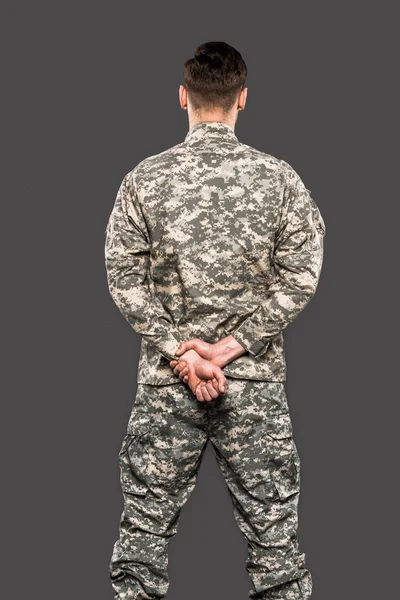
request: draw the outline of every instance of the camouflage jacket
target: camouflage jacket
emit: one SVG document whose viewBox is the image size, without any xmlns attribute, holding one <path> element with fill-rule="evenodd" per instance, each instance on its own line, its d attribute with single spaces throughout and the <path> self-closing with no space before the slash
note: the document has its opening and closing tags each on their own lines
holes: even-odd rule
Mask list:
<svg viewBox="0 0 400 600">
<path fill-rule="evenodd" d="M 230 334 L 242 345 L 246 352 L 223 368 L 224 374 L 238 378 L 274 381 L 286 381 L 286 368 L 283 331 L 305 307 L 315 293 L 323 263 L 323 239 L 326 229 L 319 209 L 297 173 L 288 163 L 240 142 L 231 127 L 221 122 L 199 122 L 191 127 L 183 142 L 141 161 L 122 180 L 106 227 L 105 260 L 109 292 L 118 308 L 142 340 L 138 369 L 138 382 L 159 385 L 180 381 L 169 365 L 180 341 L 196 337 L 213 343 Z"/>
</svg>

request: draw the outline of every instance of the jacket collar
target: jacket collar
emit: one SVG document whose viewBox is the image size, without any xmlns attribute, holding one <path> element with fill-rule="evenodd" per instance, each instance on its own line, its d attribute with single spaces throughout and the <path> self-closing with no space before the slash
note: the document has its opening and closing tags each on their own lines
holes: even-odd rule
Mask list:
<svg viewBox="0 0 400 600">
<path fill-rule="evenodd" d="M 226 144 L 235 145 L 239 144 L 239 141 L 232 127 L 222 122 L 216 121 L 205 121 L 194 124 L 189 130 L 184 140 L 184 143 L 196 147 L 207 147 L 211 144 L 219 146 L 225 146 Z"/>
</svg>

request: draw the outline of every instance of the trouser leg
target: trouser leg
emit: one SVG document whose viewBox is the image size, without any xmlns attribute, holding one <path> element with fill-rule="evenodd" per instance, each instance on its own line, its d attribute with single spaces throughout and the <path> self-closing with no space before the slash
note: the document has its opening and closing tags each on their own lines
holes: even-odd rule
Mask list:
<svg viewBox="0 0 400 600">
<path fill-rule="evenodd" d="M 246 567 L 255 589 L 249 592 L 250 598 L 296 600 L 309 598 L 312 590 L 312 577 L 305 565 L 305 555 L 300 552 L 297 537 L 299 492 L 300 488 L 300 459 L 293 437 L 292 425 L 285 390 L 284 383 L 244 380 L 228 378 L 228 393 L 214 400 L 209 408 L 209 435 L 233 503 L 234 514 L 239 527 L 248 542 L 248 556 Z"/>
<path fill-rule="evenodd" d="M 169 541 L 177 532 L 180 511 L 194 489 L 201 458 L 207 442 L 206 424 L 207 419 L 203 403 L 198 402 L 186 384 L 182 383 L 163 386 L 139 384 L 132 411 L 119 455 L 121 480 L 124 504 L 119 527 L 119 539 L 115 542 L 109 566 L 109 572 L 116 600 L 150 600 L 162 598 L 166 595 L 169 586 L 167 549 Z"/>
</svg>

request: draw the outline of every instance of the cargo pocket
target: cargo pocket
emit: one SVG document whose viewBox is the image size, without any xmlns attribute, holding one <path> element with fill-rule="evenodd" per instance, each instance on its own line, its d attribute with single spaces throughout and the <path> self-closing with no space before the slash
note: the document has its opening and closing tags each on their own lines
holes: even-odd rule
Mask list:
<svg viewBox="0 0 400 600">
<path fill-rule="evenodd" d="M 149 432 L 149 441 L 147 467 L 147 475 L 153 486 L 170 493 L 176 493 L 185 488 L 195 478 L 201 451 L 202 439 L 200 433 L 183 430 L 177 434 L 167 419 L 165 422 L 153 423 Z"/>
<path fill-rule="evenodd" d="M 146 474 L 148 458 L 148 447 L 146 443 L 147 428 L 143 427 L 137 427 L 133 432 L 129 432 L 124 436 L 119 454 L 120 472 L 120 477 L 121 487 L 124 493 L 135 495 L 146 495 L 148 488 L 146 481 Z"/>
<path fill-rule="evenodd" d="M 299 492 L 300 480 L 300 461 L 298 451 L 293 438 L 293 433 L 290 413 L 282 413 L 270 417 L 267 424 L 267 443 L 268 469 L 276 492 L 282 501 Z"/>
</svg>

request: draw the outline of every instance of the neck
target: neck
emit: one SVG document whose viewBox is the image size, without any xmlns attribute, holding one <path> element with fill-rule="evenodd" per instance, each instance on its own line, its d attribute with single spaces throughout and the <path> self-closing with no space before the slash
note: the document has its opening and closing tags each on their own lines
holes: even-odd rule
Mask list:
<svg viewBox="0 0 400 600">
<path fill-rule="evenodd" d="M 211 114 L 213 113 L 207 113 L 209 114 L 195 116 L 190 114 L 189 119 L 189 130 L 193 126 L 198 123 L 205 122 L 221 122 L 229 126 L 234 130 L 237 115 L 228 116 L 224 115 L 223 116 L 219 113 Z"/>
</svg>

